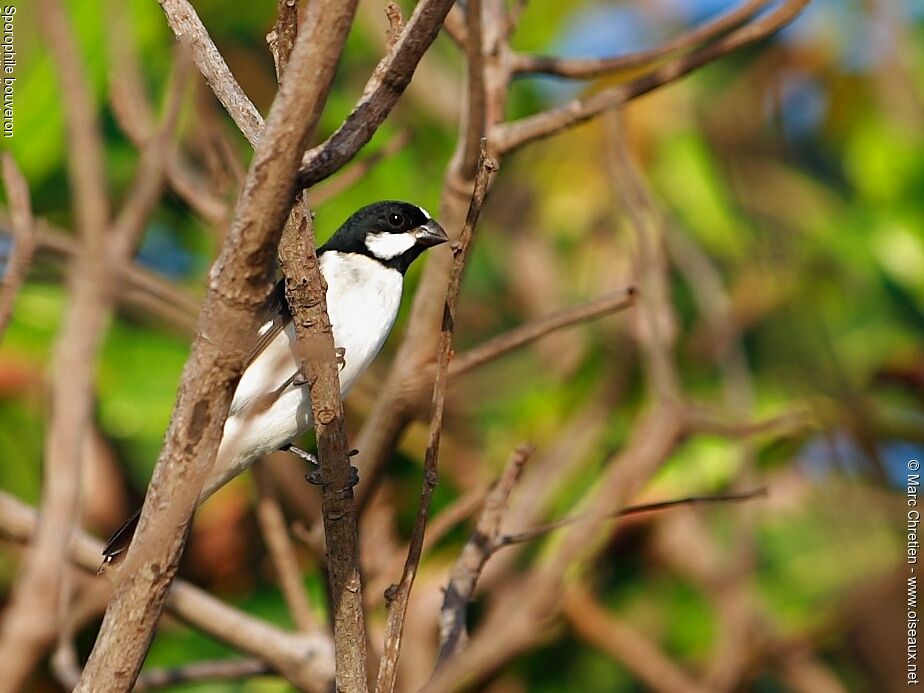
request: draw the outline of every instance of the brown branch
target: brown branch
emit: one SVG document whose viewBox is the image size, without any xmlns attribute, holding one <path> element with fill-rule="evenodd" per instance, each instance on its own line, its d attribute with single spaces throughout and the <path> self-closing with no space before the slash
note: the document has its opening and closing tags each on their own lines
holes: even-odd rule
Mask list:
<svg viewBox="0 0 924 693">
<path fill-rule="evenodd" d="M 273 56 L 277 79 L 285 72 L 297 37 L 299 16 L 299 4 L 290 0 L 277 0 L 277 18 L 273 30 L 266 38 Z"/>
<path fill-rule="evenodd" d="M 569 590 L 564 602 L 564 613 L 577 634 L 591 645 L 603 651 L 625 667 L 649 689 L 665 693 L 675 693 L 682 691 L 692 693 L 705 693 L 706 689 L 681 668 L 654 643 L 625 623 L 609 614 L 584 586 L 577 586 Z"/>
<path fill-rule="evenodd" d="M 215 45 L 192 5 L 186 0 L 159 0 L 168 23 L 178 41 L 189 49 L 196 66 L 217 97 L 251 145 L 256 148 L 263 131 L 264 123 L 262 116 L 237 82 L 227 64 Z"/>
<path fill-rule="evenodd" d="M 492 551 L 507 546 L 529 542 L 546 535 L 555 530 L 574 524 L 591 520 L 597 522 L 650 512 L 658 511 L 688 505 L 728 502 L 734 503 L 747 501 L 766 496 L 768 492 L 764 487 L 747 492 L 732 494 L 705 496 L 692 496 L 679 499 L 655 502 L 626 507 L 612 512 L 601 517 L 584 514 L 568 517 L 520 532 L 498 537 Z"/>
<path fill-rule="evenodd" d="M 273 673 L 273 669 L 260 659 L 228 659 L 215 661 L 199 662 L 179 667 L 147 670 L 140 675 L 133 691 L 137 693 L 154 690 L 170 686 L 204 682 L 235 681 L 252 677 Z"/>
<path fill-rule="evenodd" d="M 466 96 L 460 128 L 462 135 L 459 139 L 451 170 L 464 180 L 471 180 L 475 175 L 479 161 L 480 143 L 485 134 L 487 123 L 487 98 L 485 80 L 485 64 L 482 27 L 483 25 L 481 0 L 469 0 L 466 9 L 466 36 L 465 51 L 467 64 L 466 75 Z"/>
<path fill-rule="evenodd" d="M 301 187 L 308 187 L 325 178 L 351 160 L 370 139 L 388 115 L 409 83 L 418 63 L 437 36 L 442 23 L 454 0 L 420 0 L 391 51 L 380 61 L 366 84 L 361 98 L 345 121 L 327 140 L 305 153 L 299 173 Z"/>
<path fill-rule="evenodd" d="M 257 519 L 274 567 L 281 590 L 296 628 L 303 631 L 317 629 L 318 625 L 312 613 L 298 563 L 297 557 L 275 487 L 271 470 L 263 464 L 259 463 L 251 470 L 256 480 L 259 496 L 256 508 Z"/>
<path fill-rule="evenodd" d="M 400 35 L 404 28 L 404 22 L 401 9 L 395 2 L 386 2 L 385 11 L 390 26 L 386 31 L 386 46 L 389 52 L 393 49 Z"/>
<path fill-rule="evenodd" d="M 403 573 L 399 584 L 390 588 L 391 598 L 389 602 L 384 649 L 376 684 L 376 693 L 391 693 L 394 689 L 402 635 L 409 597 L 420 561 L 428 514 L 433 492 L 438 480 L 438 461 L 448 369 L 451 355 L 454 324 L 463 273 L 470 252 L 474 232 L 492 173 L 497 170 L 498 163 L 486 155 L 486 142 L 482 140 L 475 184 L 467 216 L 458 241 L 453 244 L 453 262 L 446 294 L 434 387 L 430 427 L 424 467 L 424 480 L 419 507 Z"/>
<path fill-rule="evenodd" d="M 180 579 L 175 581 L 167 600 L 167 609 L 181 621 L 242 652 L 264 661 L 298 687 L 319 693 L 327 693 L 334 673 L 333 648 L 329 635 L 319 631 L 308 633 L 292 633 L 281 630 L 224 603 L 197 587 Z M 40 518 L 36 510 L 0 490 L 0 536 L 19 543 L 29 543 L 35 537 Z M 65 554 L 70 560 L 91 575 L 96 576 L 103 545 L 80 528 L 74 528 L 71 534 L 69 547 Z"/>
<path fill-rule="evenodd" d="M 25 280 L 35 247 L 34 224 L 28 187 L 11 153 L 3 153 L 0 162 L 2 169 L 2 180 L 10 210 L 12 232 L 11 237 L 12 247 L 7 261 L 0 291 L 0 339 L 5 332 L 11 318 L 15 300 L 21 285 Z"/>
<path fill-rule="evenodd" d="M 541 338 L 554 331 L 627 308 L 634 304 L 636 292 L 633 286 L 621 291 L 596 298 L 589 301 L 557 312 L 545 317 L 510 330 L 490 339 L 455 358 L 450 368 L 450 378 L 455 378 Z"/>
<path fill-rule="evenodd" d="M 211 274 L 210 284 L 166 439 L 147 494 L 135 538 L 125 560 L 118 585 L 77 690 L 129 690 L 136 679 L 173 580 L 193 512 L 205 478 L 213 462 L 231 400 L 231 394 L 249 350 L 251 337 L 258 330 L 258 309 L 263 306 L 273 286 L 273 261 L 280 232 L 295 195 L 295 169 L 315 126 L 328 91 L 352 15 L 353 3 L 313 2 L 316 20 L 298 37 L 285 80 L 279 90 L 252 163 L 229 232 Z"/>
<path fill-rule="evenodd" d="M 570 78 L 589 79 L 646 66 L 676 53 L 690 49 L 699 44 L 713 40 L 742 24 L 771 2 L 768 0 L 746 0 L 742 4 L 694 29 L 668 40 L 656 47 L 618 56 L 602 58 L 565 58 L 550 56 L 513 54 L 511 69 L 514 75 L 533 73 L 547 74 Z"/>
<path fill-rule="evenodd" d="M 517 447 L 510 456 L 498 481 L 487 497 L 475 528 L 451 569 L 440 613 L 440 649 L 436 667 L 463 649 L 468 640 L 467 621 L 468 606 L 484 566 L 492 554 L 500 531 L 500 525 L 505 513 L 508 499 L 534 449 L 531 445 L 524 444 Z"/>
<path fill-rule="evenodd" d="M 55 342 L 51 381 L 51 420 L 46 432 L 41 503 L 45 513 L 35 541 L 20 570 L 7 607 L 0 637 L 0 669 L 10 690 L 19 690 L 33 667 L 57 637 L 67 593 L 65 548 L 81 502 L 81 453 L 84 437 L 92 419 L 96 355 L 109 318 L 108 269 L 105 253 L 106 230 L 109 222 L 109 202 L 106 190 L 102 136 L 95 107 L 67 15 L 59 2 L 44 0 L 38 5 L 39 24 L 51 52 L 61 89 L 67 125 L 68 165 L 73 209 L 85 254 L 74 268 L 69 283 L 69 307 Z"/>
<path fill-rule="evenodd" d="M 467 40 L 467 33 L 466 20 L 464 13 L 459 4 L 454 3 L 444 20 L 443 29 L 453 42 L 458 46 L 464 50 Z"/>
<path fill-rule="evenodd" d="M 411 134 L 409 130 L 401 130 L 380 149 L 354 164 L 335 177 L 326 179 L 311 189 L 311 203 L 317 207 L 336 197 L 352 187 L 365 178 L 382 161 L 395 155 L 407 146 L 411 139 Z"/>
<path fill-rule="evenodd" d="M 530 142 L 547 137 L 578 124 L 676 80 L 711 62 L 769 37 L 784 27 L 807 5 L 809 0 L 786 0 L 773 11 L 735 30 L 714 42 L 676 59 L 626 84 L 605 89 L 583 99 L 577 99 L 563 106 L 497 126 L 492 134 L 492 141 L 500 153 L 510 152 Z"/>
</svg>

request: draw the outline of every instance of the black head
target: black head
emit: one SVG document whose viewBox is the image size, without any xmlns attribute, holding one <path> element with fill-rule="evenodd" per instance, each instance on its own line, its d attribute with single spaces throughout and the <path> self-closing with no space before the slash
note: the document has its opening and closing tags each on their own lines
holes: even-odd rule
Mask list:
<svg viewBox="0 0 924 693">
<path fill-rule="evenodd" d="M 349 217 L 328 241 L 319 249 L 319 253 L 330 251 L 361 254 L 376 259 L 384 265 L 404 273 L 413 261 L 427 248 L 446 242 L 448 238 L 441 226 L 424 210 L 416 205 L 399 201 L 381 201 L 362 208 Z"/>
</svg>

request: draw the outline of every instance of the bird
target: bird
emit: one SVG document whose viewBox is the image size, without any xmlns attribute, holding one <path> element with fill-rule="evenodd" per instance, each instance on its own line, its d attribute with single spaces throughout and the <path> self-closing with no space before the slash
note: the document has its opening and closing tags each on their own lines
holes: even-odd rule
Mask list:
<svg viewBox="0 0 924 693">
<path fill-rule="evenodd" d="M 327 285 L 326 300 L 340 372 L 341 396 L 345 396 L 379 352 L 392 329 L 400 307 L 405 272 L 424 251 L 449 240 L 445 231 L 424 208 L 404 201 L 388 200 L 366 205 L 351 215 L 317 251 L 320 270 Z M 293 322 L 284 294 L 284 280 L 278 281 L 266 304 L 261 325 L 253 339 L 253 346 L 235 390 L 214 463 L 198 499 L 198 505 L 265 455 L 276 450 L 289 450 L 312 462 L 314 457 L 295 447 L 291 442 L 313 428 L 309 386 L 300 376 Z M 139 510 L 111 536 L 103 551 L 101 571 L 128 550 L 140 515 Z M 309 475 L 309 480 L 318 481 L 316 476 Z"/>
</svg>

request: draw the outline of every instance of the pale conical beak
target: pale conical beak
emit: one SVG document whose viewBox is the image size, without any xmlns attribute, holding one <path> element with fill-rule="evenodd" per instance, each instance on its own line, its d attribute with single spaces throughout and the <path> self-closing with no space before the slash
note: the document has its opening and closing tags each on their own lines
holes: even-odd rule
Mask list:
<svg viewBox="0 0 924 693">
<path fill-rule="evenodd" d="M 448 241 L 448 236 L 443 228 L 434 220 L 430 219 L 425 224 L 418 227 L 413 231 L 418 244 L 424 247 L 432 247 Z"/>
</svg>

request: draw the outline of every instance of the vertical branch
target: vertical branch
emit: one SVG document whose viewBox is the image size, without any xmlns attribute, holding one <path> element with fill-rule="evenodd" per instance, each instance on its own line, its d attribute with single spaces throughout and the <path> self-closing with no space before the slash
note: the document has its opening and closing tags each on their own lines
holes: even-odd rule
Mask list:
<svg viewBox="0 0 924 693">
<path fill-rule="evenodd" d="M 295 196 L 295 170 L 323 109 L 355 8 L 355 2 L 340 3 L 331 1 L 311 3 L 314 19 L 297 39 L 288 69 L 290 76 L 280 87 L 253 159 L 229 232 L 210 275 L 210 284 L 164 446 L 148 490 L 135 539 L 120 572 L 120 579 L 77 691 L 129 690 L 137 677 L 171 586 L 202 485 L 214 460 L 233 390 L 258 327 L 257 312 L 264 304 L 273 286 L 273 260 L 282 226 Z"/>
<path fill-rule="evenodd" d="M 0 338 L 4 334 L 11 317 L 16 297 L 21 285 L 25 279 L 35 246 L 32 210 L 28 187 L 11 154 L 4 153 L 0 162 L 3 183 L 11 214 L 12 239 L 12 247 L 0 287 Z"/>
<path fill-rule="evenodd" d="M 496 160 L 487 157 L 486 142 L 482 140 L 474 189 L 467 216 L 458 241 L 452 245 L 453 261 L 444 306 L 428 442 L 424 466 L 424 480 L 419 507 L 403 573 L 399 584 L 389 589 L 389 602 L 384 649 L 376 684 L 376 693 L 391 693 L 394 689 L 403 628 L 410 594 L 419 564 L 432 494 L 438 480 L 438 458 L 443 419 L 447 374 L 452 352 L 452 339 L 455 317 L 464 269 L 469 255 L 473 235 L 491 176 L 498 166 Z"/>
</svg>

